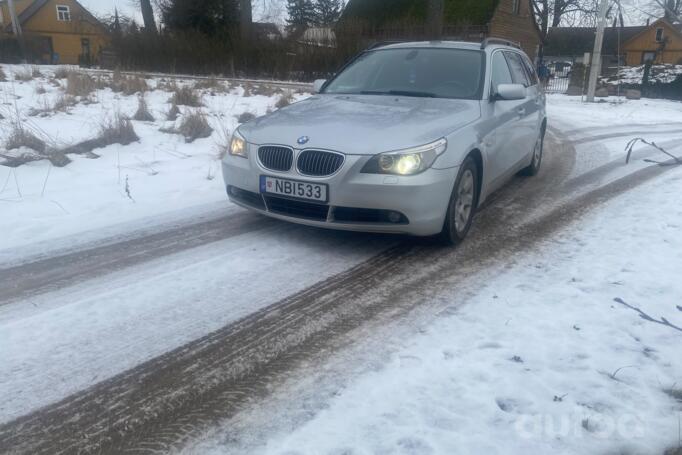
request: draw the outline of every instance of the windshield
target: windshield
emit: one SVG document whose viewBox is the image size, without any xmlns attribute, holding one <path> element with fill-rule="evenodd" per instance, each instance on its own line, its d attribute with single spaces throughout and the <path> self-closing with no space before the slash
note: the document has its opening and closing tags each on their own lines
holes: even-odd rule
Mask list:
<svg viewBox="0 0 682 455">
<path fill-rule="evenodd" d="M 435 48 L 406 48 L 402 49 L 387 49 L 368 52 L 361 55 L 328 84 L 323 93 L 336 94 L 362 94 L 395 95 L 463 99 L 480 99 L 484 69 L 484 54 L 480 51 L 457 49 Z"/>
</svg>

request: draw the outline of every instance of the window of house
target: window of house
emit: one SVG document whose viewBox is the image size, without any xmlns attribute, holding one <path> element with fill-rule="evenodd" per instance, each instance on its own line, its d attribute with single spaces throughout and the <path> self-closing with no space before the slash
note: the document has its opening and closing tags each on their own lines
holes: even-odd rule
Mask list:
<svg viewBox="0 0 682 455">
<path fill-rule="evenodd" d="M 59 21 L 71 21 L 70 10 L 69 6 L 63 5 L 58 5 L 56 6 L 57 12 L 57 17 Z"/>
<path fill-rule="evenodd" d="M 512 5 L 512 12 L 517 15 L 520 14 L 520 0 L 513 0 Z"/>
<path fill-rule="evenodd" d="M 662 28 L 657 28 L 656 31 L 656 42 L 662 42 L 664 37 L 664 29 Z"/>
</svg>

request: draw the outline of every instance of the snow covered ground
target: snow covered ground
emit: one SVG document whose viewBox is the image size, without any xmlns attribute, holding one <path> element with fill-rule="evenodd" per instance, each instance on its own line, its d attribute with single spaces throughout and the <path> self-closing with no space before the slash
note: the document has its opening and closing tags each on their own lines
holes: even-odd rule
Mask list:
<svg viewBox="0 0 682 455">
<path fill-rule="evenodd" d="M 570 226 L 529 253 L 480 277 L 478 290 L 470 296 L 468 290 L 452 289 L 434 297 L 450 307 L 418 332 L 398 340 L 383 331 L 374 335 L 391 354 L 388 358 L 373 358 L 367 371 L 358 377 L 346 377 L 320 395 L 312 406 L 305 398 L 316 393 L 308 378 L 293 378 L 289 384 L 303 383 L 297 395 L 288 390 L 287 400 L 276 410 L 269 407 L 253 414 L 255 419 L 267 418 L 270 433 L 263 436 L 249 429 L 249 417 L 243 417 L 185 450 L 192 454 L 251 453 L 298 455 L 328 453 L 381 454 L 662 454 L 665 448 L 676 446 L 682 410 L 682 282 L 679 275 L 682 268 L 682 169 L 676 169 L 658 180 L 624 194 Z M 235 427 L 244 428 L 241 451 L 234 447 Z M 339 371 L 353 370 L 340 361 Z M 624 304 L 641 309 L 642 314 Z"/>
<path fill-rule="evenodd" d="M 604 83 L 616 85 L 619 84 L 640 84 L 642 83 L 645 66 L 641 65 L 633 67 L 623 67 L 613 76 L 606 78 L 601 78 Z M 682 65 L 664 64 L 666 65 L 653 65 L 651 69 L 650 78 L 650 82 L 670 83 L 682 76 Z"/>
<path fill-rule="evenodd" d="M 186 208 L 210 204 L 212 211 L 229 206 L 222 183 L 219 157 L 220 150 L 238 124 L 238 118 L 244 111 L 260 116 L 273 109 L 283 93 L 244 96 L 244 86 L 231 87 L 225 91 L 210 89 L 200 90 L 203 107 L 197 108 L 179 106 L 183 113 L 198 111 L 204 112 L 214 131 L 210 137 L 187 143 L 181 135 L 165 133 L 159 130 L 177 125 L 183 120 L 181 115 L 175 123 L 166 121 L 172 94 L 160 78 L 148 78 L 147 83 L 150 88 L 145 97 L 155 121 L 132 121 L 140 141 L 126 146 L 114 145 L 94 150 L 99 159 L 90 159 L 82 155 L 69 155 L 73 162 L 62 168 L 53 167 L 48 160 L 37 161 L 15 168 L 0 166 L 0 232 L 0 250 L 17 247 L 82 232 L 102 229 L 113 225 L 179 211 Z M 26 82 L 12 80 L 15 73 L 25 72 L 27 68 L 15 65 L 3 65 L 8 81 L 0 83 L 0 155 L 11 153 L 5 149 L 5 143 L 18 117 L 22 125 L 58 149 L 97 136 L 101 124 L 119 112 L 132 117 L 138 106 L 138 94 L 115 93 L 109 88 L 96 90 L 86 103 L 81 102 L 64 112 L 55 112 L 44 115 L 29 115 L 31 110 L 51 106 L 64 95 L 65 79 L 53 79 L 54 67 L 38 67 L 42 75 Z M 196 81 L 176 80 L 179 86 L 192 86 Z M 32 152 L 26 148 L 12 153 Z M 306 96 L 293 93 L 295 99 Z"/>
<path fill-rule="evenodd" d="M 679 397 L 682 371 L 678 353 L 682 335 L 676 329 L 642 319 L 615 297 L 680 327 L 682 251 L 681 170 L 673 170 L 665 177 L 626 194 L 542 244 L 541 248 L 487 273 L 487 284 L 464 301 L 457 289 L 439 297 L 454 307 L 450 315 L 433 321 L 424 333 L 416 333 L 391 346 L 392 355 L 375 371 L 347 379 L 343 389 L 307 419 L 281 423 L 257 448 L 262 453 L 602 453 L 629 447 L 653 454 L 675 443 L 680 405 L 670 395 Z M 361 262 L 392 244 L 384 237 L 332 234 L 314 229 L 277 227 L 226 239 L 0 307 L 0 346 L 18 347 L 0 350 L 0 423 L 49 404 L 208 333 Z M 244 96 L 244 87 L 202 91 L 203 110 L 215 132 L 188 145 L 182 136 L 159 131 L 178 123 L 165 121 L 171 95 L 160 78 L 149 78 L 146 98 L 156 121 L 132 121 L 141 142 L 97 149 L 98 159 L 71 154 L 72 163 L 58 169 L 43 159 L 16 168 L 0 167 L 0 263 L 8 264 L 56 248 L 176 220 L 241 214 L 226 200 L 219 167 L 219 149 L 243 112 L 261 115 L 274 108 L 282 94 Z M 682 103 L 653 100 L 627 101 L 612 99 L 592 105 L 581 104 L 579 97 L 548 96 L 549 128 L 576 147 L 579 158 L 573 169 L 575 178 L 599 166 L 623 160 L 625 144 L 635 135 L 653 140 L 682 155 Z M 28 82 L 13 81 L 12 74 L 24 68 L 4 65 L 10 80 L 0 83 L 0 130 L 4 137 L 17 119 L 59 148 L 95 136 L 102 121 L 117 112 L 132 115 L 137 108 L 137 95 L 123 95 L 106 88 L 95 91 L 90 104 L 80 102 L 65 112 L 31 116 L 29 111 L 54 102 L 63 90 L 51 81 L 51 68 L 41 67 L 42 76 Z M 225 453 L 225 433 L 218 433 L 187 450 L 193 453 Z M 618 175 L 649 165 L 641 158 L 659 156 L 647 146 L 636 147 L 637 164 L 617 167 Z M 257 273 L 265 269 L 278 269 L 276 276 Z M 1 139 L 0 154 L 9 154 Z"/>
</svg>

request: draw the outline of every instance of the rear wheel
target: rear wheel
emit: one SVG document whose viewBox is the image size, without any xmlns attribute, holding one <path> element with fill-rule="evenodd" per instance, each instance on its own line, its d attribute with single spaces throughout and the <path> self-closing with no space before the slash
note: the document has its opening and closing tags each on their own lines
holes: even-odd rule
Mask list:
<svg viewBox="0 0 682 455">
<path fill-rule="evenodd" d="M 443 229 L 440 235 L 441 239 L 446 243 L 451 245 L 455 245 L 461 242 L 466 236 L 471 226 L 474 214 L 478 203 L 479 173 L 475 162 L 471 157 L 467 157 L 461 166 L 450 200 Z"/>
<path fill-rule="evenodd" d="M 521 170 L 521 175 L 531 176 L 535 176 L 539 172 L 541 165 L 543 156 L 544 146 L 544 138 L 545 134 L 544 129 L 540 136 L 537 140 L 534 147 L 532 159 L 531 164 L 527 167 Z"/>
</svg>

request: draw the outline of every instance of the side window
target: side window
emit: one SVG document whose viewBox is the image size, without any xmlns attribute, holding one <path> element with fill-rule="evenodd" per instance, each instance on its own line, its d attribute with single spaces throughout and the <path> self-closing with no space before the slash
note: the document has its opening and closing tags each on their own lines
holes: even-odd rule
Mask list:
<svg viewBox="0 0 682 455">
<path fill-rule="evenodd" d="M 497 86 L 501 84 L 509 84 L 513 83 L 512 76 L 507 61 L 502 52 L 494 52 L 492 59 L 492 75 L 491 77 L 493 93 L 496 92 Z"/>
<path fill-rule="evenodd" d="M 522 56 L 522 60 L 524 64 L 527 71 L 527 75 L 531 85 L 537 85 L 539 82 L 538 76 L 534 66 L 526 56 Z"/>
<path fill-rule="evenodd" d="M 530 87 L 530 82 L 528 78 L 524 63 L 520 55 L 514 52 L 503 52 L 507 58 L 512 75 L 513 82 L 517 84 L 521 84 L 526 87 Z"/>
</svg>

